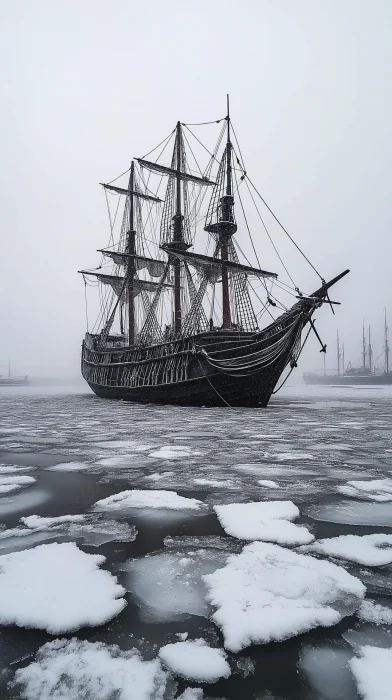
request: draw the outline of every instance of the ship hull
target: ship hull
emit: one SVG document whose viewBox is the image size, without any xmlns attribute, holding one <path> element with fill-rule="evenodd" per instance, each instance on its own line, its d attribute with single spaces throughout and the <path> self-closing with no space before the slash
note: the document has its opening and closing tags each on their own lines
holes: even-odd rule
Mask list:
<svg viewBox="0 0 392 700">
<path fill-rule="evenodd" d="M 319 376 L 315 374 L 304 374 L 304 379 L 307 385 L 320 385 L 335 386 L 339 385 L 348 386 L 354 385 L 373 386 L 392 385 L 392 373 L 380 375 L 374 375 L 352 376 L 348 375 L 340 376 Z"/>
<path fill-rule="evenodd" d="M 226 331 L 217 331 L 144 348 L 100 347 L 98 336 L 87 335 L 82 348 L 82 375 L 98 397 L 143 403 L 152 403 L 191 406 L 220 406 L 266 407 L 282 373 L 288 364 L 295 361 L 300 345 L 301 333 L 304 321 L 302 313 L 296 313 L 274 324 L 263 332 L 257 334 Z"/>
<path fill-rule="evenodd" d="M 27 386 L 29 383 L 27 376 L 26 378 L 14 378 L 16 379 L 10 378 L 0 378 L 0 387 L 5 386 Z"/>
</svg>

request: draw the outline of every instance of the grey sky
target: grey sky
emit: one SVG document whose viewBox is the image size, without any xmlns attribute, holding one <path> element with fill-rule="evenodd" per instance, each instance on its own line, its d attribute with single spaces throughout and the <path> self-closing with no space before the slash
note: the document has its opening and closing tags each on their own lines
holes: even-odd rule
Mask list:
<svg viewBox="0 0 392 700">
<path fill-rule="evenodd" d="M 112 179 L 129 167 L 131 156 L 144 154 L 170 132 L 177 120 L 196 122 L 225 116 L 225 94 L 230 91 L 233 120 L 250 176 L 293 236 L 325 277 L 331 277 L 350 266 L 352 274 L 337 287 L 332 296 L 343 303 L 334 319 L 326 307 L 317 317 L 322 337 L 333 347 L 337 326 L 346 344 L 346 358 L 359 359 L 362 317 L 373 324 L 374 342 L 381 349 L 383 307 L 387 305 L 392 326 L 391 162 L 392 4 L 389 0 L 230 0 L 149 2 L 86 0 L 9 0 L 1 3 L 1 193 L 2 241 L 0 262 L 1 308 L 0 366 L 11 354 L 15 371 L 37 374 L 78 374 L 80 344 L 85 330 L 84 289 L 77 269 L 98 264 L 96 249 L 105 245 L 108 238 L 106 206 L 99 182 Z M 278 240 L 298 284 L 309 292 L 318 279 L 301 265 L 282 236 Z M 316 343 L 311 343 L 302 366 L 321 366 Z M 258 246 L 262 263 L 264 236 Z"/>
</svg>

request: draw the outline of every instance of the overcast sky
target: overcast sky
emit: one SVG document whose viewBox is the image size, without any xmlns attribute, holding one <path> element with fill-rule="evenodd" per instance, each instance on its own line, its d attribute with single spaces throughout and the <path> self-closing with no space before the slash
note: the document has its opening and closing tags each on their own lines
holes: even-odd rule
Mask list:
<svg viewBox="0 0 392 700">
<path fill-rule="evenodd" d="M 349 267 L 352 273 L 334 289 L 332 297 L 343 302 L 334 318 L 327 307 L 318 313 L 318 328 L 331 350 L 327 364 L 333 367 L 336 329 L 346 344 L 346 360 L 359 361 L 362 319 L 372 323 L 375 347 L 382 351 L 383 307 L 387 306 L 392 329 L 391 125 L 392 121 L 392 1 L 384 0 L 217 0 L 136 2 L 132 0 L 2 0 L 1 5 L 1 239 L 0 271 L 1 301 L 0 366 L 11 356 L 15 373 L 78 375 L 80 346 L 85 330 L 84 287 L 78 269 L 99 264 L 97 250 L 109 240 L 105 201 L 99 182 L 112 179 L 129 167 L 132 155 L 143 155 L 171 131 L 177 121 L 199 122 L 224 117 L 226 93 L 230 92 L 232 117 L 250 176 L 279 217 L 326 279 Z M 310 292 L 318 277 L 301 268 L 282 238 L 278 239 L 298 285 Z M 301 369 L 321 366 L 317 344 L 311 341 Z M 260 235 L 258 246 L 262 266 L 264 238 Z"/>
</svg>

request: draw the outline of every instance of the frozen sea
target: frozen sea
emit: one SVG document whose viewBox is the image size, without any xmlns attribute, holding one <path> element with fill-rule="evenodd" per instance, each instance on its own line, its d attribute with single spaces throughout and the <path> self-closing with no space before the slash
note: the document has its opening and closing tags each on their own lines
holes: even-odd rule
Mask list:
<svg viewBox="0 0 392 700">
<path fill-rule="evenodd" d="M 182 641 L 200 639 L 217 649 L 221 666 L 231 668 L 211 683 L 164 668 L 168 685 L 152 686 L 139 698 L 212 698 L 268 700 L 352 700 L 377 697 L 361 690 L 350 665 L 364 647 L 392 649 L 392 554 L 388 563 L 388 551 L 392 544 L 392 392 L 391 388 L 286 386 L 265 409 L 159 407 L 100 400 L 82 386 L 73 388 L 0 388 L 0 556 L 29 551 L 47 544 L 75 543 L 85 555 L 101 555 L 106 559 L 85 559 L 85 579 L 69 580 L 75 550 L 47 548 L 42 571 L 28 573 L 29 559 L 23 559 L 10 584 L 11 592 L 21 584 L 21 602 L 12 614 L 0 601 L 0 698 L 54 697 L 45 685 L 14 683 L 15 678 L 23 679 L 23 669 L 32 669 L 39 648 L 57 639 L 77 640 L 72 648 L 84 650 L 85 644 L 117 645 L 122 653 L 136 648 L 140 662 L 156 660 L 162 647 Z M 217 505 L 290 500 L 300 512 L 288 519 L 308 531 L 306 538 L 286 542 L 286 549 L 336 564 L 365 585 L 368 605 L 356 611 L 339 600 L 342 620 L 276 641 L 250 643 L 237 653 L 226 643 L 222 628 L 213 616 L 216 606 L 207 594 L 206 580 L 255 539 L 263 540 L 265 523 L 253 522 L 250 536 L 235 522 L 227 528 Z M 80 595 L 80 606 L 72 609 L 73 617 L 82 621 L 67 630 L 67 609 L 55 628 L 46 623 L 37 628 L 27 606 L 34 604 L 33 579 L 36 586 L 48 585 L 48 593 L 42 596 L 43 615 L 54 615 L 45 598 L 67 605 Z M 114 684 L 94 691 L 94 670 L 81 674 L 75 697 L 83 699 L 136 700 Z M 88 617 L 95 578 L 103 583 L 102 600 L 108 600 L 108 622 Z M 383 534 L 384 539 L 333 539 L 346 535 L 365 536 Z M 0 581 L 7 574 L 11 559 L 0 559 Z M 55 550 L 53 582 L 44 573 Z M 285 548 L 284 534 L 266 540 Z M 70 597 L 62 594 L 61 585 L 75 591 Z M 68 556 L 61 572 L 62 552 Z M 124 593 L 113 593 L 115 582 Z M 286 581 L 290 597 L 290 569 Z M 59 520 L 62 515 L 82 517 Z"/>
</svg>

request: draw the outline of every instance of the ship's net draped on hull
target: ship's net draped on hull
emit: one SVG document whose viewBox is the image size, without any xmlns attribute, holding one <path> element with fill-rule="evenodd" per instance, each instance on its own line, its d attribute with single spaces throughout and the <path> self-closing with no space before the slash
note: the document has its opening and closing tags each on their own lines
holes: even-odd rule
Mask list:
<svg viewBox="0 0 392 700">
<path fill-rule="evenodd" d="M 205 146 L 187 125 L 179 122 L 171 134 L 154 151 L 132 163 L 124 186 L 116 181 L 104 186 L 110 225 L 109 245 L 100 249 L 101 259 L 98 269 L 82 271 L 86 287 L 86 311 L 91 286 L 98 286 L 100 306 L 95 327 L 87 332 L 82 351 L 82 375 L 99 396 L 135 401 L 196 405 L 266 405 L 284 369 L 295 367 L 302 348 L 301 334 L 306 323 L 317 334 L 312 319 L 313 311 L 328 299 L 328 286 L 321 280 L 321 287 L 312 295 L 301 295 L 273 241 L 271 246 L 286 274 L 286 281 L 269 269 L 269 258 L 253 238 L 242 195 L 248 192 L 255 207 L 257 236 L 263 230 L 271 237 L 255 199 L 256 190 L 247 175 L 238 146 L 232 144 L 232 124 L 229 116 L 217 121 L 219 132 L 216 144 Z M 262 252 L 266 265 L 260 265 L 258 251 Z"/>
</svg>

